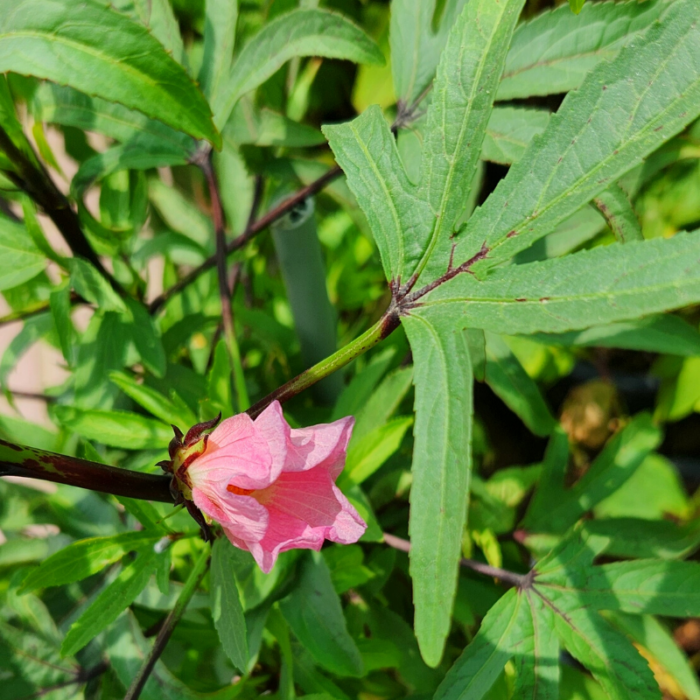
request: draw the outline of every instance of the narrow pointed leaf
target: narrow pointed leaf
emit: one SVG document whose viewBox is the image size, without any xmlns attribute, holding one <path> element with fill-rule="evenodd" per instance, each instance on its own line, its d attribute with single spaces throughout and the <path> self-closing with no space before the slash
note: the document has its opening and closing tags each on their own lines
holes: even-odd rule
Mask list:
<svg viewBox="0 0 700 700">
<path fill-rule="evenodd" d="M 407 316 L 403 322 L 413 352 L 416 420 L 414 430 L 415 441 L 412 468 L 411 509 L 409 527 L 411 538 L 410 571 L 413 582 L 416 634 L 423 657 L 428 665 L 435 666 L 439 663 L 450 626 L 461 552 L 462 533 L 465 525 L 471 466 L 472 375 L 465 333 L 454 333 L 433 320 L 427 314 L 420 318 Z"/>
<path fill-rule="evenodd" d="M 135 560 L 123 568 L 119 576 L 102 591 L 69 630 L 62 644 L 61 651 L 62 656 L 69 656 L 81 649 L 103 630 L 116 620 L 119 616 L 135 599 L 145 587 L 156 568 L 158 554 L 153 549 L 140 553 Z"/>
<path fill-rule="evenodd" d="M 46 256 L 38 249 L 23 226 L 0 215 L 0 291 L 15 287 L 33 278 L 45 269 L 48 263 Z"/>
<path fill-rule="evenodd" d="M 700 26 L 696 0 L 680 0 L 671 5 L 662 19 L 621 52 L 612 62 L 599 65 L 587 78 L 579 90 L 569 94 L 541 137 L 536 140 L 456 238 L 455 263 L 465 262 L 485 248 L 489 254 L 471 269 L 477 274 L 505 261 L 553 229 L 640 162 L 646 156 L 700 115 Z M 430 279 L 444 272 L 449 255 L 449 251 L 431 260 Z"/>
<path fill-rule="evenodd" d="M 238 15 L 238 0 L 207 0 L 205 6 L 204 53 L 199 78 L 204 93 L 211 103 L 215 103 L 222 88 L 225 84 L 230 72 L 233 59 Z"/>
<path fill-rule="evenodd" d="M 572 592 L 582 604 L 605 610 L 617 610 L 638 614 L 644 613 L 683 618 L 700 616 L 700 564 L 693 562 L 642 560 L 616 563 L 593 567 Z M 563 579 L 546 577 L 546 583 L 551 583 L 558 590 L 562 590 L 562 585 L 569 586 Z"/>
<path fill-rule="evenodd" d="M 417 189 L 407 177 L 396 146 L 396 142 L 378 106 L 372 106 L 353 121 L 342 125 L 324 127 L 323 132 L 327 137 L 338 161 L 345 173 L 349 185 L 368 220 L 380 253 L 386 277 L 391 281 L 408 281 L 403 273 L 421 253 L 419 242 L 431 214 L 428 204 L 419 197 Z"/>
<path fill-rule="evenodd" d="M 503 100 L 567 92 L 579 86 L 587 74 L 601 61 L 609 61 L 637 34 L 645 30 L 658 19 L 666 5 L 662 1 L 640 2 L 634 0 L 630 2 L 610 2 L 588 3 L 577 17 L 566 6 L 543 12 L 530 21 L 522 24 L 515 32 L 498 92 L 498 99 Z"/>
<path fill-rule="evenodd" d="M 440 25 L 434 32 L 434 17 L 436 10 L 436 0 L 393 0 L 391 7 L 390 39 L 393 81 L 396 95 L 404 104 L 411 105 L 428 88 L 433 78 L 449 33 L 467 0 L 448 0 L 441 9 Z"/>
<path fill-rule="evenodd" d="M 347 629 L 339 598 L 333 587 L 329 570 L 321 554 L 311 553 L 302 562 L 297 585 L 288 597 L 280 602 L 280 609 L 289 626 L 304 647 L 322 667 L 340 676 L 361 676 L 363 672 L 363 663 L 361 655 Z"/>
<path fill-rule="evenodd" d="M 520 629 L 520 637 L 511 642 L 514 653 L 514 658 L 517 674 L 513 696 L 519 700 L 559 700 L 559 678 L 560 674 L 559 659 L 560 652 L 558 639 L 554 629 L 554 620 L 552 611 L 541 598 L 531 591 L 527 591 L 523 604 L 524 614 Z"/>
<path fill-rule="evenodd" d="M 245 620 L 234 573 L 236 569 L 236 558 L 232 555 L 233 547 L 225 538 L 218 538 L 212 549 L 211 576 L 211 583 L 210 594 L 212 615 L 223 649 L 233 664 L 241 671 L 246 671 L 249 657 Z"/>
<path fill-rule="evenodd" d="M 153 546 L 163 534 L 156 532 L 140 531 L 87 539 L 76 542 L 60 550 L 47 559 L 24 579 L 21 591 L 27 592 L 51 586 L 58 586 L 81 580 L 102 571 L 108 566 L 118 561 L 129 552 L 142 550 Z"/>
<path fill-rule="evenodd" d="M 486 337 L 486 369 L 485 378 L 487 383 L 512 411 L 518 415 L 529 429 L 537 435 L 544 436 L 549 435 L 555 427 L 556 422 L 536 383 L 527 373 L 501 336 L 489 333 Z"/>
<path fill-rule="evenodd" d="M 430 205 L 433 215 L 429 229 L 424 230 L 418 242 L 422 251 L 421 259 L 409 259 L 405 276 L 421 271 L 430 257 L 438 258 L 446 264 L 452 247 L 451 237 L 468 201 L 474 174 L 477 166 L 496 91 L 513 31 L 523 5 L 523 0 L 504 0 L 498 3 L 491 0 L 474 0 L 468 3 L 451 31 L 437 71 L 431 104 L 428 112 L 422 163 L 422 196 Z"/>
<path fill-rule="evenodd" d="M 602 247 L 547 261 L 509 267 L 493 272 L 483 282 L 468 274 L 459 274 L 427 295 L 425 305 L 410 312 L 416 315 L 427 313 L 457 328 L 479 328 L 510 335 L 540 332 L 561 332 L 636 318 L 642 309 L 645 314 L 661 312 L 699 302 L 700 296 L 700 234 L 677 234 L 674 238 Z"/>
<path fill-rule="evenodd" d="M 583 608 L 564 613 L 557 608 L 555 604 L 550 603 L 554 611 L 555 626 L 567 651 L 590 671 L 612 700 L 660 700 L 661 695 L 657 684 L 647 662 L 624 635 L 614 628 L 595 611 Z"/>
<path fill-rule="evenodd" d="M 242 95 L 256 88 L 272 75 L 288 60 L 297 56 L 318 56 L 349 60 L 359 63 L 384 64 L 384 59 L 379 47 L 358 27 L 340 14 L 318 9 L 297 9 L 276 18 L 269 23 L 245 45 L 236 59 L 228 79 L 219 93 L 220 97 L 214 104 L 215 123 L 221 128 L 226 123 L 235 104 Z"/>
<path fill-rule="evenodd" d="M 449 671 L 435 693 L 434 700 L 478 700 L 485 696 L 513 654 L 513 646 L 520 631 L 520 620 L 528 621 L 524 610 L 527 606 L 523 596 L 512 588 L 495 604 L 483 619 L 478 633 Z"/>
<path fill-rule="evenodd" d="M 494 107 L 489 120 L 482 148 L 481 159 L 509 165 L 520 160 L 533 138 L 544 131 L 549 121 L 551 114 L 547 110 L 513 107 Z"/>
<path fill-rule="evenodd" d="M 78 5 L 60 0 L 20 0 L 0 5 L 0 72 L 10 71 L 47 79 L 140 111 L 196 138 L 206 138 L 218 146 L 221 137 L 213 126 L 210 110 L 203 96 L 183 69 L 145 27 L 97 0 L 85 0 Z"/>
</svg>

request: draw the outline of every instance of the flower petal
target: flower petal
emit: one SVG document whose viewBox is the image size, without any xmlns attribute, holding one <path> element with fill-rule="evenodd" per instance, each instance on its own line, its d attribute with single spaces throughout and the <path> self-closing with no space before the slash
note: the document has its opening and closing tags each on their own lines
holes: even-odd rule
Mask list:
<svg viewBox="0 0 700 700">
<path fill-rule="evenodd" d="M 255 493 L 256 499 L 267 508 L 269 515 L 269 525 L 264 537 L 259 543 L 260 547 L 275 558 L 279 552 L 292 548 L 320 548 L 324 539 L 346 544 L 356 542 L 366 530 L 366 525 L 355 509 L 334 483 L 328 469 L 322 465 L 317 468 L 301 472 L 283 472 L 273 485 Z M 251 549 L 257 560 L 256 553 Z"/>
<path fill-rule="evenodd" d="M 354 425 L 354 417 L 346 417 L 329 424 L 323 424 L 301 429 L 291 429 L 290 434 L 290 445 L 284 471 L 305 471 L 319 466 L 329 470 L 334 481 L 342 470 L 345 463 L 347 447 Z"/>
<path fill-rule="evenodd" d="M 209 437 L 206 452 L 192 463 L 187 471 L 193 486 L 203 488 L 205 484 L 210 485 L 217 484 L 220 489 L 224 489 L 230 482 L 243 489 L 266 488 L 273 480 L 273 461 L 270 449 L 263 435 L 259 434 L 253 422 L 247 414 L 239 414 L 223 421 Z"/>
<path fill-rule="evenodd" d="M 291 431 L 290 427 L 284 418 L 281 406 L 278 401 L 273 401 L 256 419 L 254 423 L 256 431 L 267 443 L 272 459 L 270 479 L 268 483 L 272 483 L 283 470 L 287 457 Z"/>
<path fill-rule="evenodd" d="M 193 488 L 192 494 L 195 505 L 208 516 L 219 523 L 226 529 L 232 531 L 238 539 L 248 542 L 257 542 L 263 539 L 268 528 L 269 516 L 267 509 L 252 497 L 233 493 L 227 491 L 215 493 L 207 489 Z"/>
</svg>

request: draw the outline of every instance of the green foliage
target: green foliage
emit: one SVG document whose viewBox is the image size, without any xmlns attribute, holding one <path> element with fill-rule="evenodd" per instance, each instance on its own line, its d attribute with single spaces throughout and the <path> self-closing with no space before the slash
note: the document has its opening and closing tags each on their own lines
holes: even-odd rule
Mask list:
<svg viewBox="0 0 700 700">
<path fill-rule="evenodd" d="M 0 407 L 0 475 L 42 474 L 46 482 L 0 481 L 0 677 L 9 700 L 33 697 L 109 700 L 124 697 L 155 645 L 159 655 L 140 696 L 149 700 L 274 697 L 470 700 L 700 698 L 700 686 L 678 627 L 700 613 L 699 531 L 695 425 L 700 406 L 700 290 L 697 192 L 700 150 L 700 13 L 695 0 L 528 2 L 524 0 L 378 0 L 239 2 L 232 0 L 18 0 L 0 11 L 0 214 L 0 384 L 7 402 Z M 271 573 L 263 574 L 248 551 L 232 546 L 214 520 L 211 549 L 186 510 L 168 504 L 170 475 L 159 475 L 176 427 L 183 431 L 218 414 L 230 416 L 282 387 L 285 416 L 294 429 L 354 416 L 355 424 L 338 486 L 369 526 L 358 542 L 311 552 L 282 551 Z M 121 468 L 90 492 L 74 487 L 77 458 Z M 230 255 L 216 261 L 220 200 Z M 152 503 L 127 486 L 159 484 Z M 305 186 L 296 208 L 272 209 Z M 298 393 L 333 373 L 329 390 Z M 303 246 L 291 229 L 305 225 Z"/>
</svg>

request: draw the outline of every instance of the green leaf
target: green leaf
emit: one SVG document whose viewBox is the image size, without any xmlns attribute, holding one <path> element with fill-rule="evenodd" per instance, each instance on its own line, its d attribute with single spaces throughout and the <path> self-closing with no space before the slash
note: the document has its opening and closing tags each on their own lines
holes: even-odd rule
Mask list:
<svg viewBox="0 0 700 700">
<path fill-rule="evenodd" d="M 49 302 L 51 306 L 51 312 L 58 336 L 58 340 L 61 345 L 61 351 L 65 360 L 70 368 L 73 364 L 75 345 L 75 330 L 71 316 L 70 285 L 66 279 L 62 284 L 52 290 L 49 298 Z"/>
<path fill-rule="evenodd" d="M 128 610 L 108 628 L 105 635 L 105 645 L 110 664 L 119 680 L 125 688 L 129 686 L 141 668 L 144 658 L 151 652 L 152 641 L 145 639 L 137 618 Z M 141 697 L 145 700 L 232 700 L 241 689 L 237 684 L 228 686 L 216 693 L 199 693 L 192 690 L 174 675 L 162 661 L 158 660 L 146 683 Z"/>
<path fill-rule="evenodd" d="M 204 52 L 198 80 L 205 95 L 211 104 L 216 103 L 230 73 L 235 45 L 236 29 L 238 18 L 238 0 L 207 0 L 205 4 L 204 33 Z"/>
<path fill-rule="evenodd" d="M 490 116 L 482 148 L 481 158 L 486 160 L 509 165 L 520 160 L 534 137 L 544 132 L 551 116 L 549 112 L 544 110 L 512 107 L 494 107 Z"/>
<path fill-rule="evenodd" d="M 149 531 L 123 533 L 116 535 L 92 538 L 78 541 L 60 550 L 47 559 L 37 568 L 32 570 L 24 580 L 21 589 L 22 593 L 52 586 L 57 586 L 75 582 L 101 572 L 110 565 L 118 561 L 130 552 L 149 549 L 162 537 L 162 533 Z"/>
<path fill-rule="evenodd" d="M 619 242 L 624 243 L 635 240 L 640 241 L 644 240 L 640 224 L 628 195 L 618 184 L 614 184 L 594 198 L 593 202 L 604 217 L 611 231 Z"/>
<path fill-rule="evenodd" d="M 409 390 L 412 384 L 413 368 L 411 366 L 398 369 L 388 374 L 355 415 L 356 420 L 352 435 L 353 441 L 358 441 L 373 430 L 386 424 L 389 419 L 394 413 Z"/>
<path fill-rule="evenodd" d="M 140 142 L 144 144 L 160 142 L 166 147 L 187 157 L 196 145 L 191 137 L 141 113 L 117 103 L 91 96 L 67 86 L 45 83 L 41 83 L 31 97 L 30 107 L 37 121 L 63 125 L 104 134 L 122 143 Z"/>
<path fill-rule="evenodd" d="M 377 428 L 359 440 L 353 440 L 348 450 L 345 468 L 339 481 L 340 486 L 355 484 L 360 484 L 374 473 L 398 450 L 408 429 L 413 423 L 413 417 L 399 417 Z"/>
<path fill-rule="evenodd" d="M 616 612 L 608 616 L 613 625 L 631 637 L 635 643 L 641 645 L 662 668 L 662 672 L 669 674 L 678 684 L 689 700 L 700 700 L 700 685 L 696 674 L 687 657 L 679 648 L 673 637 L 665 627 L 653 617 L 648 615 L 640 616 Z"/>
<path fill-rule="evenodd" d="M 613 700 L 658 700 L 660 692 L 647 663 L 627 639 L 594 611 L 586 609 L 577 609 L 565 614 L 550 603 L 554 611 L 555 627 L 567 651 L 587 668 Z"/>
<path fill-rule="evenodd" d="M 693 562 L 641 560 L 621 562 L 593 567 L 587 570 L 572 568 L 538 577 L 537 583 L 548 590 L 551 585 L 557 595 L 565 593 L 576 601 L 576 605 L 585 605 L 604 610 L 618 610 L 635 614 L 646 613 L 680 618 L 698 616 L 700 609 L 700 564 Z"/>
<path fill-rule="evenodd" d="M 220 136 L 212 124 L 210 110 L 203 96 L 185 72 L 146 28 L 97 0 L 86 0 L 77 9 L 72 3 L 47 0 L 19 0 L 0 9 L 0 70 L 35 76 L 70 86 L 83 92 L 136 109 L 196 138 L 206 138 L 219 147 Z"/>
<path fill-rule="evenodd" d="M 496 3 L 491 0 L 475 0 L 468 3 L 451 31 L 438 68 L 427 118 L 423 151 L 421 194 L 430 206 L 433 216 L 428 219 L 416 241 L 422 252 L 420 259 L 409 258 L 404 274 L 406 278 L 415 273 L 420 275 L 430 259 L 437 259 L 446 264 L 438 274 L 431 274 L 428 283 L 444 272 L 453 246 L 452 236 L 465 212 L 495 96 L 510 41 L 523 5 L 523 0 L 506 0 Z"/>
<path fill-rule="evenodd" d="M 139 384 L 130 376 L 121 372 L 110 372 L 109 379 L 120 388 L 124 393 L 166 424 L 179 426 L 184 431 L 198 422 L 197 418 L 191 410 L 181 402 L 177 404 L 159 392 L 143 384 Z"/>
<path fill-rule="evenodd" d="M 402 321 L 410 343 L 414 359 L 415 409 L 414 446 L 409 530 L 411 537 L 410 572 L 413 582 L 416 636 L 424 659 L 428 665 L 435 666 L 439 663 L 446 637 L 450 629 L 452 609 L 456 590 L 463 530 L 465 526 L 471 467 L 472 375 L 465 334 L 451 332 L 427 314 L 420 318 L 409 316 Z"/>
<path fill-rule="evenodd" d="M 229 142 L 232 148 L 242 145 L 250 144 L 262 147 L 271 146 L 278 146 L 290 148 L 300 148 L 318 145 L 325 142 L 323 134 L 313 127 L 296 122 L 283 115 L 266 108 L 257 108 L 253 101 L 243 98 L 237 104 L 223 133 L 224 140 Z"/>
<path fill-rule="evenodd" d="M 131 604 L 146 585 L 156 568 L 158 554 L 152 549 L 138 554 L 135 560 L 123 568 L 118 577 L 105 588 L 100 593 L 67 632 L 61 647 L 61 654 L 66 657 L 81 649 L 103 630 L 116 620 L 123 611 Z"/>
<path fill-rule="evenodd" d="M 396 146 L 396 142 L 378 106 L 372 106 L 352 122 L 335 126 L 324 126 L 322 130 L 347 178 L 348 184 L 366 216 L 379 250 L 386 277 L 390 281 L 398 283 L 408 281 L 408 272 L 411 268 L 411 261 L 417 260 L 422 252 L 421 240 L 426 237 L 422 232 L 431 216 L 429 206 L 419 195 L 418 188 L 411 183 L 405 171 Z"/>
<path fill-rule="evenodd" d="M 70 272 L 72 286 L 83 298 L 97 306 L 102 312 L 109 311 L 126 312 L 126 307 L 123 301 L 112 288 L 106 280 L 88 261 L 78 257 L 68 259 L 66 263 Z"/>
<path fill-rule="evenodd" d="M 54 415 L 61 425 L 88 439 L 107 445 L 124 449 L 156 449 L 166 447 L 172 438 L 172 429 L 163 423 L 124 411 L 84 410 L 70 406 L 62 405 L 56 407 Z"/>
<path fill-rule="evenodd" d="M 22 284 L 36 276 L 46 268 L 48 261 L 43 253 L 39 250 L 22 225 L 14 222 L 3 216 L 0 216 L 0 292 Z"/>
<path fill-rule="evenodd" d="M 541 496 L 538 500 L 539 510 L 531 508 L 526 519 L 527 527 L 547 532 L 562 532 L 572 525 L 589 510 L 620 487 L 631 476 L 653 449 L 659 445 L 661 440 L 660 430 L 653 424 L 650 415 L 643 413 L 635 417 L 632 422 L 610 440 L 581 479 L 571 489 L 563 489 L 563 482 L 558 489 L 552 481 L 547 487 L 549 495 L 547 502 Z M 557 478 L 563 477 L 563 470 Z"/>
<path fill-rule="evenodd" d="M 393 81 L 396 95 L 406 105 L 412 105 L 431 84 L 450 30 L 461 12 L 466 0 L 447 0 L 439 10 L 441 15 L 439 26 L 435 32 L 436 0 L 423 0 L 419 2 L 412 0 L 393 0 L 391 7 L 390 39 Z"/>
<path fill-rule="evenodd" d="M 26 319 L 21 330 L 11 341 L 3 353 L 0 362 L 0 387 L 6 387 L 8 377 L 24 354 L 38 341 L 46 336 L 53 328 L 53 320 L 50 314 L 43 314 Z"/>
<path fill-rule="evenodd" d="M 522 618 L 526 619 L 524 596 L 512 588 L 492 607 L 484 618 L 477 634 L 448 672 L 435 694 L 434 700 L 478 700 L 484 696 L 494 683 L 513 654 L 512 650 Z"/>
<path fill-rule="evenodd" d="M 610 347 L 690 357 L 700 355 L 700 334 L 694 326 L 677 316 L 670 314 L 648 316 L 624 322 L 591 327 L 585 330 L 559 334 L 534 335 L 534 339 L 549 344 L 582 347 Z"/>
<path fill-rule="evenodd" d="M 513 697 L 522 700 L 559 700 L 559 679 L 560 671 L 559 658 L 560 654 L 559 641 L 555 633 L 553 613 L 544 600 L 531 591 L 526 592 L 523 603 L 524 614 L 521 618 L 520 639 L 513 639 L 512 644 L 515 654 L 515 662 L 517 674 Z"/>
<path fill-rule="evenodd" d="M 520 25 L 514 34 L 497 97 L 502 100 L 567 92 L 578 87 L 589 72 L 601 62 L 613 59 L 624 45 L 655 22 L 667 6 L 664 2 L 652 0 L 651 2 L 600 2 L 587 4 L 578 16 L 574 16 L 566 6 L 540 13 L 533 19 Z"/>
<path fill-rule="evenodd" d="M 125 297 L 125 301 L 131 321 L 127 327 L 131 332 L 134 345 L 145 368 L 158 377 L 163 377 L 166 370 L 166 356 L 160 334 L 152 317 L 142 303 L 130 297 Z"/>
<path fill-rule="evenodd" d="M 556 423 L 537 385 L 529 376 L 503 339 L 499 336 L 489 333 L 486 336 L 486 382 L 511 410 L 519 416 L 530 430 L 537 435 L 545 436 L 551 433 Z"/>
<path fill-rule="evenodd" d="M 569 5 L 571 9 L 575 14 L 579 14 L 583 8 L 586 0 L 569 0 Z"/>
<path fill-rule="evenodd" d="M 591 72 L 579 90 L 569 94 L 541 137 L 535 139 L 523 158 L 514 165 L 487 201 L 472 217 L 455 239 L 454 262 L 460 264 L 485 250 L 486 256 L 470 269 L 478 275 L 525 249 L 587 203 L 697 117 L 700 112 L 700 26 L 697 22 L 697 6 L 693 0 L 680 0 L 669 6 L 662 20 L 636 39 L 610 63 L 604 62 Z M 445 272 L 450 252 L 448 245 L 440 255 L 434 257 L 427 269 L 428 282 Z"/>
<path fill-rule="evenodd" d="M 626 482 L 597 505 L 594 511 L 596 518 L 613 517 L 636 517 L 650 519 L 674 518 L 682 521 L 692 516 L 693 508 L 677 469 L 669 460 L 658 454 L 650 454 L 640 465 Z"/>
<path fill-rule="evenodd" d="M 700 270 L 687 262 L 700 258 L 700 234 L 678 234 L 671 239 L 629 243 L 624 246 L 605 246 L 547 261 L 514 266 L 495 271 L 482 282 L 469 274 L 459 274 L 427 295 L 423 306 L 411 311 L 413 317 L 429 313 L 455 328 L 479 328 L 510 335 L 540 332 L 559 332 L 636 318 L 640 313 L 651 314 L 695 303 L 700 299 Z"/>
<path fill-rule="evenodd" d="M 322 667 L 339 676 L 361 676 L 363 672 L 362 658 L 352 638 L 348 633 L 339 598 L 333 587 L 330 574 L 323 558 L 319 553 L 310 553 L 301 563 L 296 586 L 288 596 L 280 602 L 280 610 L 294 634 L 305 648 Z"/>
<path fill-rule="evenodd" d="M 615 558 L 647 558 L 670 559 L 682 558 L 697 550 L 700 545 L 700 523 L 693 521 L 680 526 L 669 520 L 652 520 L 628 517 L 596 519 L 587 523 L 586 528 L 591 533 L 609 538 L 611 543 L 606 547 L 606 553 Z"/>
<path fill-rule="evenodd" d="M 148 139 L 136 139 L 129 142 L 115 146 L 86 160 L 81 166 L 71 182 L 71 190 L 75 198 L 79 199 L 87 188 L 96 181 L 112 173 L 122 170 L 148 170 L 153 168 L 186 164 L 188 158 L 187 153 L 178 147 L 174 147 L 164 141 Z M 81 219 L 87 219 L 90 223 L 95 221 L 83 205 L 80 210 Z"/>
<path fill-rule="evenodd" d="M 243 47 L 234 64 L 228 79 L 213 106 L 215 124 L 220 128 L 226 123 L 233 108 L 242 95 L 258 87 L 290 59 L 297 56 L 318 56 L 349 60 L 359 63 L 384 64 L 383 54 L 373 41 L 357 26 L 339 14 L 319 9 L 297 9 L 273 19 Z"/>
<path fill-rule="evenodd" d="M 61 658 L 55 645 L 41 636 L 7 623 L 3 620 L 0 624 L 0 666 L 3 670 L 3 694 L 10 700 L 15 698 L 30 697 L 35 694 L 66 684 L 72 684 L 80 671 L 79 667 L 74 661 Z"/>
<path fill-rule="evenodd" d="M 372 395 L 377 385 L 392 362 L 396 353 L 396 349 L 390 347 L 385 350 L 376 353 L 362 370 L 358 372 L 342 393 L 338 400 L 331 416 L 331 421 L 357 414 L 368 401 Z"/>
<path fill-rule="evenodd" d="M 236 568 L 236 558 L 232 555 L 233 547 L 224 537 L 217 539 L 212 549 L 211 578 L 210 598 L 212 615 L 223 649 L 235 667 L 244 672 L 246 671 L 249 659 L 246 626 L 234 572 Z"/>
</svg>

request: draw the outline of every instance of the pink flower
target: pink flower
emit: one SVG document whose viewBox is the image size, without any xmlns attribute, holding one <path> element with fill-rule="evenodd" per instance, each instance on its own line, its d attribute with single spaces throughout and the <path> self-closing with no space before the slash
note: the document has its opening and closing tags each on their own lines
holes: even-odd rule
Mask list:
<svg viewBox="0 0 700 700">
<path fill-rule="evenodd" d="M 203 453 L 189 463 L 183 475 L 196 506 L 207 516 L 221 525 L 232 544 L 251 553 L 263 571 L 268 574 L 281 552 L 296 548 L 320 549 L 325 539 L 344 544 L 356 542 L 366 530 L 366 524 L 334 483 L 344 467 L 347 445 L 355 422 L 352 417 L 303 429 L 291 429 L 285 420 L 279 402 L 275 401 L 254 421 L 246 414 L 240 414 L 225 420 L 208 436 Z"/>
</svg>

